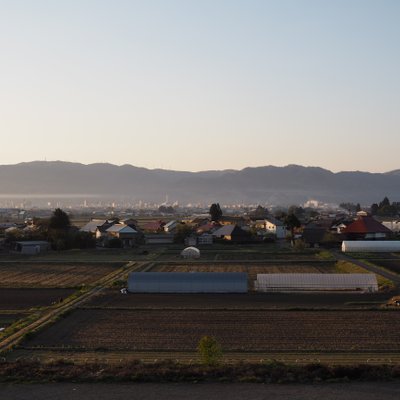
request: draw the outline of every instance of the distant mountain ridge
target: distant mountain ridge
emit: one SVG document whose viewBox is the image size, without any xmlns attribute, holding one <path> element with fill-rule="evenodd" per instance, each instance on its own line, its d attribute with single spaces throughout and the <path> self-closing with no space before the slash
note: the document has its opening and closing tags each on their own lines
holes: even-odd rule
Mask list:
<svg viewBox="0 0 400 400">
<path fill-rule="evenodd" d="M 84 164 L 59 161 L 36 161 L 10 165 L 0 165 L 0 195 L 36 196 L 45 194 L 57 196 L 61 198 L 71 195 L 93 196 L 108 199 L 126 198 L 161 203 L 168 193 L 170 201 L 176 200 L 181 203 L 196 202 L 208 203 L 217 201 L 223 203 L 263 203 L 288 205 L 302 203 L 310 199 L 336 203 L 350 201 L 368 204 L 379 201 L 386 195 L 393 201 L 400 201 L 400 170 L 391 171 L 386 173 L 374 173 L 355 171 L 350 171 L 335 173 L 319 167 L 305 167 L 297 165 L 290 165 L 283 167 L 270 166 L 245 168 L 241 170 L 231 170 L 194 172 L 157 169 L 152 170 L 130 165 L 117 166 L 112 164 L 100 163 L 86 165 Z"/>
</svg>

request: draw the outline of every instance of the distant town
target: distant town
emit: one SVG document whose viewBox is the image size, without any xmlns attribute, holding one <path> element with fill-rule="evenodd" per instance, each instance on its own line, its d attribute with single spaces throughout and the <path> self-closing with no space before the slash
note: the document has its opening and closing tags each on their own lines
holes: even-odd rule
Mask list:
<svg viewBox="0 0 400 400">
<path fill-rule="evenodd" d="M 366 207 L 359 204 L 345 203 L 336 206 L 322 203 L 316 200 L 310 200 L 302 205 L 295 205 L 288 207 L 252 205 L 222 205 L 215 203 L 206 206 L 196 205 L 179 206 L 177 202 L 170 204 L 167 197 L 163 203 L 157 204 L 140 203 L 130 206 L 113 202 L 109 204 L 89 204 L 85 201 L 79 206 L 61 209 L 62 204 L 49 202 L 46 208 L 27 207 L 23 204 L 0 208 L 0 245 L 3 250 L 27 252 L 76 248 L 131 248 L 151 244 L 166 244 L 181 243 L 187 245 L 211 245 L 215 242 L 219 243 L 228 242 L 244 244 L 264 243 L 269 242 L 287 243 L 298 248 L 337 247 L 346 239 L 393 239 L 398 237 L 400 229 L 400 202 L 392 202 L 386 197 L 380 202 Z M 29 242 L 44 242 L 38 251 L 29 247 Z M 61 213 L 65 218 L 64 225 L 58 226 L 57 213 Z"/>
</svg>

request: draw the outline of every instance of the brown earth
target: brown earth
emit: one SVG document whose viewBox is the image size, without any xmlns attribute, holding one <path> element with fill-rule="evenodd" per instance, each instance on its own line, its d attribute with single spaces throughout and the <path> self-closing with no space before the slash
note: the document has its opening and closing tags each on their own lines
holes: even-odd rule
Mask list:
<svg viewBox="0 0 400 400">
<path fill-rule="evenodd" d="M 24 288 L 20 289 L 6 288 L 0 288 L 0 310 L 22 310 L 29 309 L 33 307 L 46 306 L 50 305 L 54 302 L 57 302 L 71 295 L 76 290 L 72 289 L 49 289 L 45 288 L 41 289 L 34 289 Z"/>
<path fill-rule="evenodd" d="M 125 295 L 120 294 L 119 290 L 109 289 L 92 298 L 86 303 L 84 307 L 117 308 L 149 308 L 224 309 L 236 309 L 303 308 L 364 308 L 379 307 L 391 298 L 393 294 L 377 293 L 347 293 L 343 292 L 337 293 L 332 292 L 328 293 L 259 293 L 231 294 L 149 294 L 129 293 Z"/>
<path fill-rule="evenodd" d="M 117 269 L 119 267 L 113 264 L 75 263 L 0 263 L 0 287 L 5 288 L 39 287 L 56 288 L 74 287 L 86 284 L 91 284 L 106 275 Z"/>
<path fill-rule="evenodd" d="M 400 351 L 400 342 L 398 338 L 400 327 L 400 313 L 393 311 L 295 311 L 249 310 L 112 310 L 80 309 L 56 323 L 27 342 L 25 346 L 62 347 L 69 347 L 85 349 L 124 349 L 134 351 L 195 351 L 199 339 L 206 335 L 215 336 L 225 351 L 341 351 L 345 352 L 358 351 Z"/>
</svg>

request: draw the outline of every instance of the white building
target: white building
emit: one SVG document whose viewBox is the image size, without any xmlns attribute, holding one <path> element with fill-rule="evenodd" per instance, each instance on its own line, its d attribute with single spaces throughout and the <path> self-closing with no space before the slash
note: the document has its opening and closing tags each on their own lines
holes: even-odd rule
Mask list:
<svg viewBox="0 0 400 400">
<path fill-rule="evenodd" d="M 170 233 L 174 231 L 177 228 L 178 222 L 179 221 L 173 220 L 165 224 L 163 228 L 165 232 Z"/>
<path fill-rule="evenodd" d="M 282 239 L 286 238 L 287 234 L 287 230 L 285 224 L 281 221 L 273 217 L 269 217 L 268 219 L 265 219 L 265 230 L 269 233 L 271 233 L 275 235 L 277 239 Z"/>
<path fill-rule="evenodd" d="M 389 229 L 393 232 L 397 233 L 400 232 L 400 220 L 386 220 L 382 221 L 381 220 L 382 225 L 383 225 Z"/>
</svg>

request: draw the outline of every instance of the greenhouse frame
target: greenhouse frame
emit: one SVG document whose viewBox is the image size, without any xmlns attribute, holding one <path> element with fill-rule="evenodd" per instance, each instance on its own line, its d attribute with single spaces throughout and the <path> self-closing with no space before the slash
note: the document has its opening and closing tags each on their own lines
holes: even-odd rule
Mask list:
<svg viewBox="0 0 400 400">
<path fill-rule="evenodd" d="M 358 241 L 342 241 L 342 252 L 400 252 L 400 241 L 394 241 L 386 240 L 376 241 L 372 240 L 368 241 Z"/>
<path fill-rule="evenodd" d="M 257 274 L 257 279 L 255 282 L 255 290 L 262 292 L 282 292 L 305 291 L 351 291 L 374 292 L 378 291 L 378 285 L 376 275 L 371 273 L 341 274 L 319 273 L 284 273 L 280 274 Z"/>
<path fill-rule="evenodd" d="M 131 272 L 128 278 L 128 291 L 132 293 L 246 293 L 248 290 L 248 281 L 246 273 L 198 272 Z"/>
</svg>

